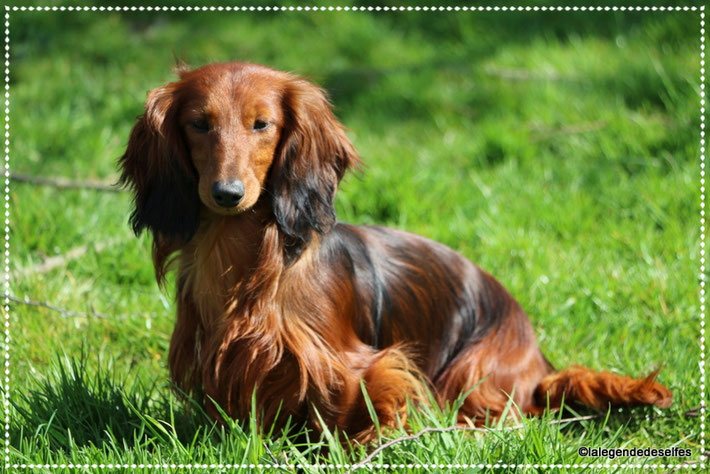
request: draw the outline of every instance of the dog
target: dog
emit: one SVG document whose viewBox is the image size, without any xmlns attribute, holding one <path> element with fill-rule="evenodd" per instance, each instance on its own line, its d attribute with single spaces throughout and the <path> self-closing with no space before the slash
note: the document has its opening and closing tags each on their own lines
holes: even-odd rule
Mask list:
<svg viewBox="0 0 710 474">
<path fill-rule="evenodd" d="M 247 419 L 255 407 L 261 426 L 283 426 L 289 418 L 317 430 L 338 428 L 354 440 L 366 444 L 378 436 L 365 399 L 367 395 L 382 428 L 406 425 L 408 403 L 426 403 L 431 392 L 442 407 L 465 394 L 457 420 L 480 425 L 501 416 L 511 401 L 523 415 L 536 415 L 564 404 L 578 404 L 600 410 L 613 406 L 653 405 L 668 408 L 673 394 L 656 380 L 657 370 L 641 380 L 575 366 L 558 372 L 539 350 L 530 321 L 519 304 L 496 279 L 445 245 L 402 231 L 382 227 L 347 225 L 336 221 L 334 199 L 341 179 L 348 169 L 359 165 L 359 156 L 333 113 L 325 91 L 299 76 L 242 61 L 178 69 L 179 80 L 152 90 L 119 161 L 121 183 L 132 191 L 135 208 L 129 220 L 136 234 L 146 229 L 153 235 L 152 256 L 158 282 L 164 285 L 167 271 L 177 268 L 177 322 L 171 339 L 168 362 L 172 379 L 183 392 L 203 395 L 208 412 L 219 420 L 221 411 L 234 418 Z"/>
</svg>

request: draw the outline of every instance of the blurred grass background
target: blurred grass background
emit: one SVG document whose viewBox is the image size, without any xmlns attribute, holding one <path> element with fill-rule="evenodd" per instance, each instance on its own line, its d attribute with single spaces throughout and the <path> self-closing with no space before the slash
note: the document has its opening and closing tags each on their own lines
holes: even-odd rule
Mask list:
<svg viewBox="0 0 710 474">
<path fill-rule="evenodd" d="M 688 447 L 700 455 L 699 424 L 685 413 L 698 405 L 699 101 L 699 14 L 690 12 L 422 12 L 400 13 L 330 12 L 249 13 L 245 12 L 13 12 L 11 18 L 11 170 L 18 174 L 116 182 L 116 163 L 149 90 L 174 79 L 175 55 L 196 66 L 215 61 L 246 60 L 302 74 L 326 88 L 367 167 L 343 181 L 337 202 L 339 218 L 349 223 L 387 225 L 418 233 L 449 245 L 492 273 L 513 293 L 530 315 L 544 353 L 558 367 L 575 364 L 639 375 L 662 363 L 661 381 L 675 392 L 668 418 L 629 419 L 627 414 L 560 428 L 534 419 L 523 430 L 478 439 L 464 434 L 437 435 L 388 450 L 379 462 L 590 462 L 576 455 L 578 445 Z M 255 433 L 218 430 L 196 414 L 184 414 L 183 405 L 170 394 L 165 359 L 174 316 L 172 294 L 161 294 L 153 280 L 148 237 L 134 238 L 127 224 L 131 198 L 124 193 L 66 190 L 15 182 L 11 189 L 11 294 L 78 312 L 98 312 L 109 317 L 68 317 L 50 309 L 11 304 L 11 439 L 13 459 L 22 462 L 180 462 L 273 461 Z M 282 438 L 270 447 L 278 460 L 358 460 L 363 454 L 331 450 L 330 458 L 318 458 Z M 33 271 L 40 262 L 86 244 L 89 252 L 49 272 Z M 426 414 L 420 425 L 447 424 L 444 415 Z"/>
</svg>

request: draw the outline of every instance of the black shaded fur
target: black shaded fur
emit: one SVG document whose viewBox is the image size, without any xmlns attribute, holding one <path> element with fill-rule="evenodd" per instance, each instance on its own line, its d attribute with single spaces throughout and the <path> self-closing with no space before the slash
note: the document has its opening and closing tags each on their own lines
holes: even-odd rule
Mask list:
<svg viewBox="0 0 710 474">
<path fill-rule="evenodd" d="M 367 302 L 368 306 L 360 308 L 360 314 L 355 315 L 355 326 L 359 337 L 366 343 L 378 349 L 402 342 L 410 344 L 414 348 L 426 375 L 433 380 L 466 349 L 482 339 L 494 328 L 503 323 L 509 313 L 507 303 L 501 299 L 499 290 L 502 286 L 468 260 L 446 246 L 416 235 L 382 227 L 338 225 L 322 238 L 320 255 L 329 263 L 323 268 L 331 268 L 341 277 L 346 274 L 353 283 L 359 301 Z M 444 286 L 446 291 L 431 292 L 431 288 Z"/>
</svg>

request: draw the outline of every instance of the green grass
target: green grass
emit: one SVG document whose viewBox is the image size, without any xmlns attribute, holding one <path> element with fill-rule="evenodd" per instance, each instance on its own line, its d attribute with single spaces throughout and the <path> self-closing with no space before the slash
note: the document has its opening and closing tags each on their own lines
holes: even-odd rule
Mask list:
<svg viewBox="0 0 710 474">
<path fill-rule="evenodd" d="M 592 463 L 675 464 L 688 459 L 581 458 L 578 447 L 684 447 L 701 456 L 699 420 L 684 413 L 700 404 L 699 345 L 699 17 L 697 13 L 319 13 L 11 13 L 11 169 L 18 173 L 116 181 L 116 164 L 147 91 L 172 79 L 173 52 L 195 65 L 222 60 L 247 60 L 306 75 L 329 90 L 339 116 L 367 166 L 344 180 L 337 201 L 339 219 L 350 223 L 388 225 L 418 233 L 449 245 L 492 273 L 516 296 L 531 317 L 544 353 L 558 368 L 573 364 L 639 375 L 662 363 L 660 378 L 675 394 L 669 410 L 640 409 L 573 423 L 550 424 L 559 414 L 523 421 L 523 428 L 480 435 L 462 432 L 430 433 L 387 449 L 373 461 L 388 464 L 583 464 Z M 126 194 L 57 189 L 13 182 L 10 189 L 12 294 L 74 311 L 104 313 L 108 318 L 65 317 L 48 309 L 11 303 L 10 460 L 22 464 L 300 464 L 353 464 L 367 456 L 363 449 L 342 450 L 337 443 L 342 434 L 311 435 L 310 441 L 281 433 L 258 433 L 250 419 L 215 427 L 199 408 L 170 392 L 166 355 L 175 312 L 171 294 L 161 294 L 153 278 L 148 237 L 134 238 L 127 224 L 131 200 Z M 78 246 L 108 241 L 113 243 L 47 273 L 25 273 L 21 270 Z M 412 429 L 451 426 L 453 411 L 428 409 L 414 415 Z M 385 434 L 383 442 L 405 433 Z"/>
</svg>

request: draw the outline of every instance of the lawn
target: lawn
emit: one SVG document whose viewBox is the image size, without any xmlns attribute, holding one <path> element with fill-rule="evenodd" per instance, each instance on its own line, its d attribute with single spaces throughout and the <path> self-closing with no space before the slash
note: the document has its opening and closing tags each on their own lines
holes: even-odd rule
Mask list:
<svg viewBox="0 0 710 474">
<path fill-rule="evenodd" d="M 11 123 L 10 168 L 17 175 L 109 184 L 118 180 L 116 164 L 148 91 L 173 79 L 175 55 L 193 65 L 240 59 L 302 74 L 328 89 L 336 112 L 367 166 L 343 180 L 336 204 L 341 222 L 386 225 L 414 232 L 449 245 L 497 277 L 530 314 L 542 350 L 557 368 L 574 364 L 641 376 L 662 364 L 659 379 L 675 393 L 670 409 L 614 410 L 599 417 L 560 422 L 561 414 L 504 423 L 485 434 L 461 431 L 433 432 L 385 448 L 371 460 L 378 465 L 413 465 L 405 470 L 438 472 L 437 464 L 468 465 L 471 472 L 490 464 L 589 465 L 587 471 L 605 471 L 604 465 L 697 464 L 705 446 L 696 409 L 701 403 L 700 374 L 700 55 L 700 12 L 19 12 L 11 12 Z M 249 419 L 215 427 L 197 406 L 172 393 L 165 361 L 175 312 L 171 282 L 162 293 L 154 280 L 148 236 L 134 237 L 127 222 L 131 207 L 128 193 L 81 188 L 65 188 L 12 180 L 10 188 L 10 305 L 9 463 L 31 465 L 74 464 L 89 472 L 92 464 L 136 465 L 207 464 L 280 464 L 279 471 L 297 472 L 293 465 L 308 465 L 307 472 L 327 471 L 330 464 L 353 465 L 367 457 L 364 449 L 343 450 L 330 432 L 303 445 L 282 433 L 260 433 Z M 581 457 L 579 447 L 691 449 L 692 457 Z M 411 430 L 452 425 L 453 413 L 430 409 L 414 414 Z M 382 443 L 407 433 L 386 433 Z"/>
</svg>

